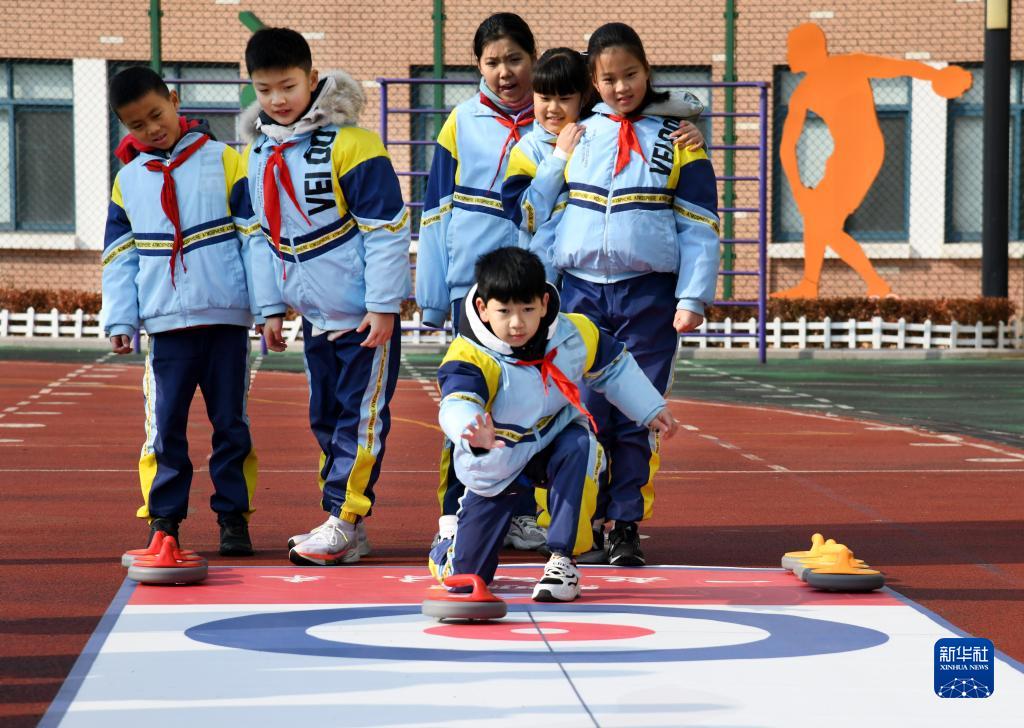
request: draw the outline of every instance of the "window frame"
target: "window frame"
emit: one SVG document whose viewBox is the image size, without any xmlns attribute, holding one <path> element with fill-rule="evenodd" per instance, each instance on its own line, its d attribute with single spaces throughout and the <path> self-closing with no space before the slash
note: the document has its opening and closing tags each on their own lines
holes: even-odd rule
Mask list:
<svg viewBox="0 0 1024 728">
<path fill-rule="evenodd" d="M 1024 179 L 1024 149 L 1021 145 L 1024 141 L 1024 61 L 1011 61 L 1010 120 L 1011 152 L 1017 152 L 1010 158 L 1009 221 L 1009 239 L 1013 242 L 1024 240 Z M 984 103 L 959 103 L 957 99 L 951 99 L 947 103 L 945 186 L 946 195 L 944 244 L 973 243 L 981 244 L 983 230 L 972 231 L 956 230 L 954 226 L 953 208 L 955 172 L 953 148 L 955 120 L 959 118 L 984 118 Z M 984 67 L 982 62 L 957 63 L 977 77 Z M 1012 87 L 1015 83 L 1016 94 Z"/>
<path fill-rule="evenodd" d="M 71 175 L 74 180 L 74 151 L 75 145 L 74 122 L 74 96 L 72 79 L 72 98 L 68 100 L 56 99 L 19 99 L 14 96 L 14 69 L 17 64 L 28 64 L 72 67 L 71 61 L 60 59 L 0 59 L 0 76 L 7 93 L 0 98 L 0 114 L 7 115 L 9 167 L 8 173 L 10 221 L 0 221 L 0 232 L 47 232 L 66 233 L 75 231 L 76 212 L 74 194 L 70 201 L 70 223 L 21 223 L 18 219 L 18 187 L 17 134 L 18 108 L 41 110 L 51 109 L 68 113 L 71 121 Z"/>
<path fill-rule="evenodd" d="M 903 200 L 903 228 L 899 230 L 869 231 L 852 231 L 844 224 L 844 230 L 859 243 L 906 243 L 910 241 L 910 225 L 911 177 L 913 93 L 912 78 L 898 76 L 906 86 L 906 104 L 875 104 L 877 119 L 904 117 Z M 782 131 L 789 105 L 781 100 L 782 87 L 782 74 L 792 73 L 787 66 L 775 66 L 773 82 L 774 94 L 772 115 L 773 129 L 771 217 L 771 241 L 779 243 L 792 243 L 803 241 L 803 232 L 784 231 L 781 227 L 782 194 L 784 175 L 779 155 L 780 151 Z M 821 119 L 812 111 L 808 110 L 808 119 Z M 878 181 L 877 176 L 871 187 Z"/>
</svg>

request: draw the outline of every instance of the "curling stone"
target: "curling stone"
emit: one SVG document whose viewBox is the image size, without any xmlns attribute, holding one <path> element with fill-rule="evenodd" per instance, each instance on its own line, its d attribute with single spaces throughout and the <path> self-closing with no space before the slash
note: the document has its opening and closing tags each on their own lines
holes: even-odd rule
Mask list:
<svg viewBox="0 0 1024 728">
<path fill-rule="evenodd" d="M 206 559 L 195 555 L 189 556 L 179 551 L 175 538 L 168 536 L 163 539 L 159 554 L 148 556 L 137 556 L 127 571 L 127 577 L 144 584 L 160 585 L 165 584 L 187 584 L 199 582 L 206 578 L 208 573 L 208 565 Z"/>
<path fill-rule="evenodd" d="M 472 587 L 472 592 L 467 594 L 449 593 L 443 596 L 425 600 L 422 604 L 422 613 L 439 620 L 482 621 L 501 619 L 507 615 L 507 604 L 490 592 L 481 577 L 475 574 L 457 574 L 446 577 L 443 584 L 448 587 Z"/>
<path fill-rule="evenodd" d="M 121 560 L 122 566 L 126 568 L 130 567 L 136 558 L 140 556 L 155 556 L 160 553 L 160 548 L 163 541 L 167 534 L 159 530 L 154 532 L 150 544 L 145 548 L 126 551 L 122 556 Z M 188 558 L 201 558 L 193 551 L 179 548 L 178 551 L 184 556 Z"/>
<path fill-rule="evenodd" d="M 805 581 L 807 573 L 812 569 L 829 567 L 835 564 L 841 553 L 849 551 L 848 547 L 842 544 L 833 544 L 825 546 L 822 554 L 817 558 L 801 560 L 800 564 L 794 568 L 793 573 L 799 579 Z M 855 560 L 857 566 L 861 568 L 869 566 L 860 559 Z"/>
<path fill-rule="evenodd" d="M 806 580 L 809 585 L 817 589 L 840 592 L 868 592 L 881 588 L 885 582 L 884 577 L 880 571 L 858 567 L 857 562 L 852 552 L 847 549 L 838 554 L 834 565 L 808 570 Z"/>
<path fill-rule="evenodd" d="M 783 555 L 781 562 L 781 566 L 786 569 L 792 570 L 800 564 L 800 559 L 807 558 L 815 558 L 821 555 L 823 546 L 826 542 L 821 533 L 814 533 L 811 538 L 811 547 L 809 550 L 788 552 Z M 830 542 L 834 543 L 834 539 L 829 539 Z"/>
</svg>

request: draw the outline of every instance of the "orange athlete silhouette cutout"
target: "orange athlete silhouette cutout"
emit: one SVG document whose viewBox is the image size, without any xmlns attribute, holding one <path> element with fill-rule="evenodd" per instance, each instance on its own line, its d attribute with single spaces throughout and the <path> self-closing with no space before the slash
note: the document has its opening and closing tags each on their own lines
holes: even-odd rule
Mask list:
<svg viewBox="0 0 1024 728">
<path fill-rule="evenodd" d="M 868 297 L 883 297 L 891 294 L 891 288 L 875 270 L 859 244 L 844 229 L 845 221 L 860 205 L 882 167 L 885 153 L 884 140 L 877 118 L 870 78 L 891 78 L 906 76 L 931 81 L 933 90 L 944 98 L 955 98 L 971 87 L 972 74 L 956 65 L 938 69 L 919 62 L 862 54 L 829 56 L 825 34 L 817 24 L 807 23 L 794 28 L 789 34 L 787 61 L 792 72 L 806 74 L 792 93 L 781 139 L 780 160 L 804 223 L 804 269 L 802 281 L 793 288 L 773 293 L 776 298 L 816 298 L 826 249 L 828 245 L 867 282 Z M 835 147 L 826 162 L 823 178 L 814 188 L 807 188 L 801 181 L 797 158 L 797 146 L 809 110 L 814 112 L 826 123 Z"/>
</svg>

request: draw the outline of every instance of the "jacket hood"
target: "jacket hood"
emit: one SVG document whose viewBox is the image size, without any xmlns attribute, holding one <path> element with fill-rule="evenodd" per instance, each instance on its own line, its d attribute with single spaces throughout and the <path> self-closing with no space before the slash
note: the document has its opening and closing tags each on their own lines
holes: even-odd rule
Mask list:
<svg viewBox="0 0 1024 728">
<path fill-rule="evenodd" d="M 642 109 L 641 113 L 647 115 L 692 119 L 701 115 L 704 109 L 703 104 L 693 93 L 679 89 L 670 89 L 668 100 L 650 103 Z"/>
<path fill-rule="evenodd" d="M 474 284 L 463 299 L 463 308 L 458 333 L 484 348 L 504 356 L 518 358 L 517 350 L 528 348 L 535 338 L 522 347 L 516 347 L 516 350 L 496 336 L 487 324 L 481 320 L 474 303 L 478 286 Z M 555 338 L 560 310 L 560 298 L 556 287 L 549 282 L 546 283 L 549 300 L 546 314 L 542 321 L 537 335 L 545 335 L 545 346 L 541 353 L 541 357 Z"/>
<path fill-rule="evenodd" d="M 361 86 L 352 76 L 342 70 L 324 74 L 314 93 L 310 107 L 295 123 L 286 127 L 275 124 L 269 117 L 262 113 L 258 101 L 253 103 L 242 112 L 240 128 L 243 140 L 249 144 L 263 134 L 281 141 L 295 135 L 331 124 L 342 126 L 355 125 L 365 104 L 365 95 Z"/>
</svg>

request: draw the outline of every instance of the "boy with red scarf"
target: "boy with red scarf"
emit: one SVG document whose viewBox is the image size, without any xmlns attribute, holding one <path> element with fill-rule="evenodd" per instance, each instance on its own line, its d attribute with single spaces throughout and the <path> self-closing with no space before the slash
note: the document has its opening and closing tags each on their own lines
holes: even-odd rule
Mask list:
<svg viewBox="0 0 1024 728">
<path fill-rule="evenodd" d="M 321 451 L 318 473 L 323 522 L 289 539 L 290 559 L 295 564 L 334 565 L 354 563 L 370 552 L 363 520 L 371 514 L 390 424 L 389 404 L 397 383 L 401 333 L 397 314 L 411 287 L 409 262 L 410 220 L 395 171 L 379 135 L 356 126 L 365 99 L 359 84 L 342 71 L 321 77 L 313 67 L 309 46 L 300 33 L 286 28 L 265 28 L 252 35 L 246 49 L 246 63 L 259 102 L 242 118 L 243 132 L 253 139 L 244 154 L 257 232 L 251 239 L 256 301 L 266 321 L 264 333 L 269 349 L 283 351 L 282 318 L 286 305 L 302 314 L 305 364 L 310 388 L 310 425 Z"/>
<path fill-rule="evenodd" d="M 252 215 L 241 157 L 231 148 L 212 139 L 206 126 L 178 115 L 179 98 L 151 68 L 131 67 L 112 78 L 109 103 L 129 132 L 116 151 L 124 165 L 115 178 L 109 207 L 102 261 L 103 327 L 116 354 L 130 354 L 135 333 L 144 326 L 150 341 L 144 378 L 146 434 L 138 466 L 144 503 L 136 514 L 149 522 L 151 535 L 158 530 L 177 539 L 180 522 L 187 516 L 192 471 L 186 435 L 189 408 L 197 387 L 201 389 L 214 432 L 209 467 L 215 491 L 210 503 L 220 525 L 220 554 L 240 556 L 253 554 L 247 523 L 257 479 L 257 459 L 252 445 L 246 408 L 249 379 L 249 332 L 253 319 L 245 225 Z"/>
</svg>

